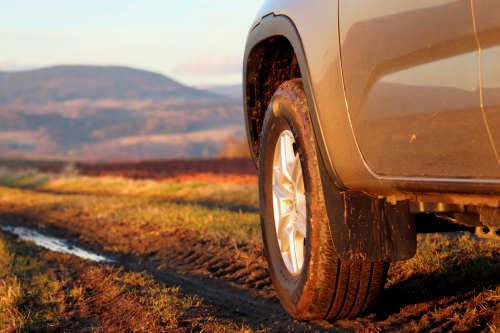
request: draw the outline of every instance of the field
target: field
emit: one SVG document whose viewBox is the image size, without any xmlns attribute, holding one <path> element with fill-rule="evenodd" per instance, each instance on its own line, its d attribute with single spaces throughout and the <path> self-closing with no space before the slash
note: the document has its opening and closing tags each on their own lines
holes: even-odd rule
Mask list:
<svg viewBox="0 0 500 333">
<path fill-rule="evenodd" d="M 419 235 L 418 253 L 412 260 L 392 264 L 381 301 L 371 312 L 357 319 L 306 323 L 296 321 L 283 310 L 277 299 L 269 276 L 262 246 L 255 170 L 244 168 L 248 160 L 200 162 L 187 173 L 172 171 L 182 169 L 182 162 L 123 165 L 101 165 L 94 168 L 79 165 L 31 165 L 31 169 L 0 168 L 0 226 L 21 226 L 63 239 L 69 243 L 103 255 L 114 261 L 99 263 L 43 249 L 30 242 L 22 241 L 9 231 L 0 231 L 0 328 L 1 332 L 124 332 L 139 331 L 162 332 L 391 332 L 500 332 L 500 243 L 484 241 L 466 233 Z"/>
</svg>

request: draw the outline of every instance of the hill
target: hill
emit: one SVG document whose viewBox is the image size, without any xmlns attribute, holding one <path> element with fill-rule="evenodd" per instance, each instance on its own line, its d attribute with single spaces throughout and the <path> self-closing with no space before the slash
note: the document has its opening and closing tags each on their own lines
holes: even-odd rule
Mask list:
<svg viewBox="0 0 500 333">
<path fill-rule="evenodd" d="M 58 66 L 22 72 L 6 73 L 0 73 L 0 104 L 4 105 L 23 104 L 44 104 L 85 98 L 90 100 L 109 99 L 145 99 L 162 100 L 174 98 L 176 99 L 191 100 L 209 99 L 216 100 L 220 99 L 219 95 L 199 90 L 185 86 L 163 75 L 125 67 L 70 66 Z"/>
<path fill-rule="evenodd" d="M 68 66 L 58 66 L 15 73 L 0 73 L 0 155 L 16 157 L 23 156 L 109 160 L 118 159 L 172 158 L 187 157 L 210 157 L 217 153 L 225 144 L 227 137 L 242 136 L 244 127 L 241 99 L 234 98 L 185 86 L 163 75 L 124 67 Z"/>
<path fill-rule="evenodd" d="M 236 84 L 234 85 L 217 85 L 200 87 L 200 89 L 209 92 L 225 96 L 235 97 L 236 98 L 243 99 L 243 89 L 242 84 Z"/>
</svg>

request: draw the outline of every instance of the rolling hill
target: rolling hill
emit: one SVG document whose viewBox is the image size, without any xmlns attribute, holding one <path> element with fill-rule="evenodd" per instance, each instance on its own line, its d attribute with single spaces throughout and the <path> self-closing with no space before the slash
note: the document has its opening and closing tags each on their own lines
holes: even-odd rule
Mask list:
<svg viewBox="0 0 500 333">
<path fill-rule="evenodd" d="M 107 160 L 122 159 L 130 160 L 157 158 L 202 157 L 211 157 L 223 147 L 227 138 L 242 135 L 244 126 L 241 99 L 222 95 L 185 86 L 163 75 L 124 67 L 73 66 L 58 66 L 14 73 L 0 73 L 0 157 L 16 157 L 20 156 Z"/>
<path fill-rule="evenodd" d="M 85 98 L 90 100 L 109 99 L 123 100 L 128 99 L 144 99 L 163 100 L 167 99 L 194 100 L 208 99 L 215 100 L 221 99 L 219 95 L 199 90 L 185 86 L 163 75 L 125 67 L 70 66 L 58 66 L 22 72 L 6 73 L 0 73 L 0 105 L 27 104 L 42 104 L 66 101 Z"/>
</svg>

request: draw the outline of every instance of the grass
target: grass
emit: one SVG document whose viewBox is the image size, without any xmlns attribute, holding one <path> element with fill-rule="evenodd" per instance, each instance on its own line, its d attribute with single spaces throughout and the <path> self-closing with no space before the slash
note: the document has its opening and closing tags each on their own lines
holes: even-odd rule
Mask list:
<svg viewBox="0 0 500 333">
<path fill-rule="evenodd" d="M 228 237 L 233 239 L 237 242 L 247 241 L 251 239 L 260 239 L 260 224 L 257 214 L 252 213 L 234 212 L 224 209 L 207 207 L 194 203 L 178 203 L 158 198 L 96 195 L 59 195 L 48 193 L 41 193 L 30 190 L 5 187 L 0 187 L 0 203 L 3 212 L 21 212 L 25 214 L 35 215 L 48 222 L 55 219 L 63 221 L 70 221 L 81 226 L 98 224 L 112 230 L 118 230 L 124 227 L 130 228 L 135 227 L 139 230 L 147 225 L 157 233 L 171 231 L 179 228 L 196 231 L 205 237 Z"/>
<path fill-rule="evenodd" d="M 195 296 L 182 294 L 177 287 L 168 288 L 158 283 L 146 272 L 127 272 L 106 264 L 96 264 L 68 255 L 40 250 L 31 244 L 23 241 L 6 240 L 0 233 L 0 322 L 0 332 L 51 332 L 61 329 L 67 331 L 143 331 L 168 332 L 181 326 L 198 331 L 196 322 L 208 331 L 221 332 L 239 332 L 250 333 L 254 331 L 246 325 L 232 322 L 223 322 L 213 317 L 204 318 L 199 309 L 204 310 L 203 300 Z"/>
<path fill-rule="evenodd" d="M 449 321 L 462 326 L 459 330 L 467 330 L 471 327 L 488 325 L 491 331 L 498 331 L 497 324 L 491 322 L 500 300 L 500 242 L 480 239 L 466 232 L 463 232 L 456 237 L 438 234 L 419 235 L 417 254 L 410 260 L 392 263 L 389 273 L 387 288 L 392 289 L 396 300 L 406 299 L 409 305 L 401 308 L 400 315 L 414 317 L 414 304 L 434 304 L 432 309 L 423 313 L 423 317 L 438 323 Z"/>
<path fill-rule="evenodd" d="M 405 261 L 392 263 L 392 273 L 389 282 L 394 283 L 415 275 L 422 275 L 435 274 L 437 281 L 444 281 L 448 284 L 453 283 L 462 284 L 466 280 L 474 284 L 474 290 L 481 290 L 490 286 L 486 285 L 491 282 L 500 283 L 500 242 L 489 240 L 478 239 L 474 236 L 467 232 L 463 232 L 460 236 L 453 238 L 445 235 L 435 234 L 419 235 L 417 254 L 412 259 Z"/>
<path fill-rule="evenodd" d="M 233 240 L 237 249 L 239 243 L 261 242 L 260 223 L 258 213 L 242 211 L 251 207 L 256 211 L 258 203 L 257 186 L 189 182 L 179 183 L 106 177 L 79 177 L 69 173 L 62 175 L 48 175 L 37 172 L 0 173 L 0 184 L 9 186 L 0 187 L 0 213 L 10 213 L 35 216 L 37 220 L 50 224 L 57 220 L 57 226 L 66 228 L 74 234 L 84 235 L 88 238 L 99 238 L 107 251 L 144 254 L 150 244 L 145 241 L 161 242 L 165 233 L 181 229 L 193 231 L 200 239 L 225 237 Z M 466 232 L 457 237 L 435 234 L 419 235 L 417 254 L 410 260 L 392 263 L 386 287 L 397 291 L 395 296 L 409 299 L 415 303 L 433 301 L 458 296 L 462 298 L 444 305 L 437 305 L 426 314 L 435 319 L 443 320 L 470 321 L 496 309 L 500 299 L 500 242 L 488 240 L 479 240 Z M 10 302 L 16 305 L 18 292 L 15 281 L 11 281 Z M 5 305 L 4 312 L 9 313 L 13 320 L 24 320 L 26 314 L 22 312 L 19 317 Z M 68 297 L 81 298 L 84 290 L 72 289 Z M 155 296 L 155 306 L 169 303 Z M 498 330 L 494 323 L 488 323 L 492 331 Z M 52 312 L 56 318 L 58 308 L 54 307 Z M 158 311 L 151 310 L 151 315 L 158 316 Z M 47 288 L 57 288 L 53 286 L 41 284 Z M 412 311 L 409 307 L 400 311 Z M 113 237 L 118 234 L 126 237 Z"/>
<path fill-rule="evenodd" d="M 91 265 L 83 266 L 67 255 L 44 252 L 40 253 L 29 244 L 22 242 L 7 243 L 0 235 L 0 255 L 3 259 L 0 263 L 0 332 L 51 332 L 58 326 L 68 320 L 67 315 L 74 307 L 86 302 L 92 297 L 99 299 L 93 302 L 95 307 L 103 307 L 104 299 L 116 299 L 118 295 L 127 300 L 137 299 L 135 306 L 144 307 L 147 316 L 151 317 L 146 328 L 163 325 L 168 328 L 175 326 L 181 314 L 180 310 L 200 305 L 201 300 L 195 297 L 180 294 L 178 288 L 167 288 L 157 283 L 146 273 L 125 272 L 106 265 L 97 266 Z M 92 289 L 101 289 L 103 293 L 97 296 L 92 295 Z M 74 277 L 78 272 L 78 278 Z"/>
<path fill-rule="evenodd" d="M 4 167 L 0 171 L 0 185 L 45 191 L 64 193 L 97 194 L 102 195 L 144 197 L 153 198 L 153 197 L 171 200 L 191 202 L 205 202 L 218 203 L 224 208 L 231 208 L 236 205 L 243 205 L 256 210 L 258 206 L 258 193 L 256 185 L 245 185 L 226 183 L 206 184 L 208 183 L 190 181 L 181 183 L 166 181 L 144 180 L 137 180 L 120 177 L 97 177 L 77 176 L 74 170 L 69 169 L 59 174 L 52 174 L 42 173 L 36 170 L 30 170 L 12 171 Z"/>
</svg>

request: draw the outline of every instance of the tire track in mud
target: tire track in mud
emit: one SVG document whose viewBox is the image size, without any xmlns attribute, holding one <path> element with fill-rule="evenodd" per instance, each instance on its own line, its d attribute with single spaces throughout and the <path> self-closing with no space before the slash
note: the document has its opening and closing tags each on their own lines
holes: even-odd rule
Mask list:
<svg viewBox="0 0 500 333">
<path fill-rule="evenodd" d="M 271 332 L 284 332 L 292 330 L 298 332 L 352 332 L 370 325 L 364 324 L 355 320 L 341 323 L 327 322 L 306 323 L 295 320 L 282 307 L 274 292 L 261 246 L 257 244 L 236 244 L 228 239 L 200 239 L 196 233 L 185 230 L 175 230 L 167 235 L 161 235 L 166 244 L 156 247 L 151 247 L 150 251 L 141 255 L 137 253 L 112 253 L 104 250 L 106 245 L 97 233 L 93 239 L 66 228 L 57 225 L 54 220 L 50 223 L 40 221 L 37 217 L 15 214 L 0 214 L 0 225 L 22 225 L 42 233 L 62 239 L 95 253 L 104 254 L 114 261 L 115 267 L 123 266 L 127 270 L 139 272 L 146 271 L 158 281 L 170 287 L 179 286 L 183 293 L 199 296 L 210 303 L 225 310 L 229 317 L 241 321 L 257 330 L 267 328 Z"/>
<path fill-rule="evenodd" d="M 300 323 L 288 314 L 277 299 L 267 267 L 261 244 L 237 244 L 227 239 L 199 239 L 186 230 L 178 230 L 173 232 L 179 243 L 184 244 L 183 249 L 171 251 L 167 247 L 153 253 L 139 262 L 131 260 L 134 256 L 126 255 L 117 261 L 127 269 L 140 270 L 147 266 L 147 271 L 153 275 L 155 279 L 169 285 L 180 286 L 183 292 L 200 296 L 206 300 L 236 315 L 241 315 L 247 318 L 279 332 L 293 330 L 299 332 L 304 331 L 339 332 L 353 332 L 365 326 L 354 320 L 346 326 L 327 322 L 315 323 Z"/>
<path fill-rule="evenodd" d="M 219 283 L 210 283 L 210 281 L 187 275 L 183 275 L 171 270 L 156 271 L 149 269 L 148 270 L 155 278 L 155 279 L 170 286 L 180 286 L 183 293 L 197 295 L 204 299 L 209 301 L 228 310 L 254 317 L 268 318 L 271 313 L 275 319 L 279 319 L 288 321 L 293 320 L 279 305 L 267 300 L 261 300 L 257 299 L 249 293 L 241 292 L 241 290 L 233 291 L 227 284 L 222 281 Z M 137 271 L 145 268 L 143 265 L 123 260 L 118 263 L 127 269 Z"/>
<path fill-rule="evenodd" d="M 184 293 L 196 295 L 221 308 L 230 316 L 255 328 L 266 327 L 272 332 L 290 331 L 351 332 L 364 328 L 369 332 L 377 332 L 376 328 L 388 331 L 421 332 L 489 332 L 489 323 L 500 324 L 500 304 L 498 300 L 483 299 L 471 289 L 456 292 L 452 290 L 440 291 L 436 280 L 440 277 L 432 273 L 422 276 L 416 275 L 391 285 L 387 285 L 381 300 L 375 307 L 374 312 L 358 319 L 332 322 L 300 323 L 295 320 L 284 310 L 276 297 L 268 272 L 262 245 L 257 243 L 236 244 L 230 239 L 206 239 L 196 232 L 178 229 L 142 239 L 126 230 L 115 235 L 106 235 L 109 231 L 89 233 L 70 225 L 64 221 L 44 221 L 40 217 L 17 214 L 0 214 L 0 224 L 15 224 L 42 230 L 47 234 L 69 240 L 84 248 L 100 253 L 105 253 L 114 259 L 117 265 L 133 271 L 146 271 L 158 281 L 170 286 L 180 286 Z M 116 241 L 112 236 L 128 242 L 133 251 L 129 253 L 115 252 L 109 250 Z M 408 285 L 414 285 L 413 281 L 422 281 L 420 287 L 426 289 L 426 294 L 416 298 L 408 293 Z M 145 227 L 137 233 L 149 234 L 150 230 Z M 100 226 L 95 224 L 94 230 L 99 230 Z M 488 306 L 489 311 L 484 311 L 483 306 Z"/>
</svg>

